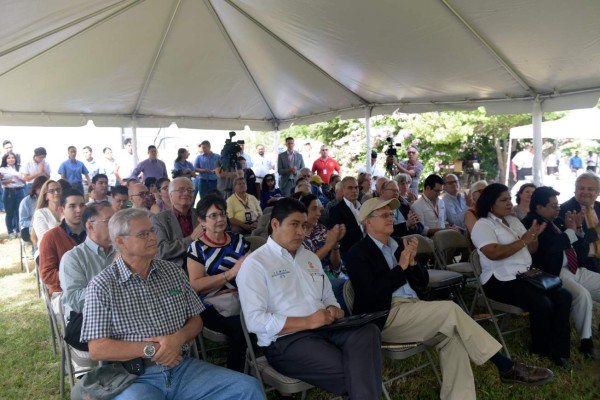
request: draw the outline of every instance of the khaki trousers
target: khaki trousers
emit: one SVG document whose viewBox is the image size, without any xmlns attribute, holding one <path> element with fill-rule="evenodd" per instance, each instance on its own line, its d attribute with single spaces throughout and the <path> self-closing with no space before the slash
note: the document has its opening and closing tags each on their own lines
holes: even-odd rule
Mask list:
<svg viewBox="0 0 600 400">
<path fill-rule="evenodd" d="M 470 359 L 477 365 L 483 364 L 501 349 L 501 345 L 456 304 L 450 301 L 435 301 L 429 302 L 416 299 L 393 298 L 390 311 L 382 333 L 382 342 L 421 342 L 432 338 L 439 333 L 447 336 L 436 348 L 439 353 L 443 381 L 440 395 L 441 399 L 452 399 L 463 400 L 476 398 L 474 379 L 470 363 Z"/>
<path fill-rule="evenodd" d="M 600 274 L 589 270 L 585 268 L 577 268 L 575 275 L 566 268 L 562 268 L 559 275 L 562 281 L 563 286 L 572 296 L 571 312 L 570 314 L 580 339 L 592 338 L 593 301 L 600 302 Z"/>
</svg>

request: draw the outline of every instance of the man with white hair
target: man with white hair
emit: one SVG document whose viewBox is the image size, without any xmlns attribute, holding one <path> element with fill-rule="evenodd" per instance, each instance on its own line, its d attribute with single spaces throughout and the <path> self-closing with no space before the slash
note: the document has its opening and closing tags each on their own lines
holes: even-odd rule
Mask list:
<svg viewBox="0 0 600 400">
<path fill-rule="evenodd" d="M 195 209 L 192 208 L 192 204 L 194 195 L 194 189 L 192 181 L 186 177 L 179 177 L 172 180 L 169 184 L 169 194 L 173 207 L 169 209 L 154 215 L 152 221 L 156 233 L 158 245 L 158 258 L 174 262 L 185 269 L 185 263 L 187 259 L 187 250 L 189 245 L 203 235 L 203 228 L 199 224 Z"/>
<path fill-rule="evenodd" d="M 118 250 L 120 256 L 89 283 L 86 293 L 81 339 L 88 342 L 89 352 L 92 359 L 109 363 L 119 364 L 129 372 L 139 376 L 114 398 L 119 400 L 144 398 L 161 399 L 262 399 L 263 395 L 257 381 L 251 377 L 189 357 L 190 345 L 202 330 L 203 323 L 200 315 L 205 308 L 190 285 L 188 278 L 178 265 L 155 258 L 157 251 L 156 234 L 150 220 L 148 211 L 140 209 L 128 209 L 117 212 L 109 222 L 110 239 Z"/>
<path fill-rule="evenodd" d="M 467 200 L 465 195 L 460 193 L 460 183 L 458 177 L 454 174 L 449 174 L 444 177 L 444 182 L 443 186 L 445 193 L 442 199 L 446 208 L 446 216 L 450 224 L 464 229 L 466 228 L 465 221 L 465 216 L 467 209 Z"/>
</svg>

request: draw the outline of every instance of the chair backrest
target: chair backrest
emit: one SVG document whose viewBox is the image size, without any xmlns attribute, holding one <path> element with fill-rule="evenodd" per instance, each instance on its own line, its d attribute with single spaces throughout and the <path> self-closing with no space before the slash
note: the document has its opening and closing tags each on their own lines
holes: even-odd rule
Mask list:
<svg viewBox="0 0 600 400">
<path fill-rule="evenodd" d="M 434 247 L 438 257 L 438 262 L 441 267 L 454 263 L 453 259 L 457 254 L 457 252 L 466 252 L 465 259 L 470 246 L 465 236 L 457 231 L 453 230 L 443 230 L 435 233 L 433 239 Z"/>
<path fill-rule="evenodd" d="M 250 245 L 249 251 L 253 251 L 257 249 L 266 243 L 267 241 L 268 240 L 263 237 L 259 236 L 246 236 L 244 239 L 251 244 Z"/>
<path fill-rule="evenodd" d="M 348 310 L 351 315 L 353 311 L 353 305 L 355 298 L 355 294 L 350 280 L 346 280 L 343 287 L 343 295 L 344 301 Z"/>
<path fill-rule="evenodd" d="M 478 251 L 479 250 L 473 250 L 471 253 L 470 260 L 471 264 L 473 267 L 473 272 L 475 276 L 475 278 L 479 281 L 480 276 L 481 274 L 481 270 L 480 257 Z"/>
<path fill-rule="evenodd" d="M 403 239 L 408 239 L 417 238 L 418 242 L 417 255 L 426 256 L 434 255 L 434 249 L 433 242 L 425 236 L 418 234 L 410 234 L 412 235 L 407 235 L 400 238 L 396 238 L 397 241 L 402 242 Z"/>
</svg>

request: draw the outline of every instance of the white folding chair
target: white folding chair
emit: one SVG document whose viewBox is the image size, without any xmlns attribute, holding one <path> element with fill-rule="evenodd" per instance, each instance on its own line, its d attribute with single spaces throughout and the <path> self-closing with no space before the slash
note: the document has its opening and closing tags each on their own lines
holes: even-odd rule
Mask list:
<svg viewBox="0 0 600 400">
<path fill-rule="evenodd" d="M 404 360 L 421 353 L 426 354 L 427 362 L 409 370 L 382 380 L 382 386 L 383 392 L 387 400 L 392 400 L 386 386 L 401 378 L 427 367 L 431 367 L 438 383 L 441 387 L 441 379 L 431 356 L 429 349 L 433 347 L 443 340 L 444 336 L 440 334 L 426 342 L 404 343 L 382 343 L 382 352 L 383 356 L 391 360 Z M 350 280 L 345 282 L 343 289 L 343 294 L 348 310 L 352 313 L 355 296 L 353 288 Z"/>
<path fill-rule="evenodd" d="M 20 237 L 19 239 L 20 243 L 21 272 L 22 271 L 26 270 L 27 274 L 31 273 L 29 265 L 31 261 L 35 265 L 34 259 L 32 254 L 33 246 L 33 242 L 27 242 Z"/>
<path fill-rule="evenodd" d="M 473 317 L 477 321 L 490 320 L 493 324 L 504 350 L 506 356 L 510 358 L 509 350 L 504 339 L 504 335 L 522 330 L 523 328 L 506 331 L 502 329 L 507 323 L 511 315 L 522 315 L 526 313 L 524 309 L 510 304 L 504 303 L 490 299 L 486 296 L 480 280 L 481 270 L 480 257 L 477 250 L 474 250 L 470 256 L 472 268 L 475 277 L 476 285 L 475 300 L 477 304 L 485 308 L 487 315 L 482 317 Z M 474 309 L 471 309 L 471 315 L 473 315 Z M 493 312 L 498 310 L 500 313 Z M 501 319 L 500 324 L 497 322 Z"/>
</svg>

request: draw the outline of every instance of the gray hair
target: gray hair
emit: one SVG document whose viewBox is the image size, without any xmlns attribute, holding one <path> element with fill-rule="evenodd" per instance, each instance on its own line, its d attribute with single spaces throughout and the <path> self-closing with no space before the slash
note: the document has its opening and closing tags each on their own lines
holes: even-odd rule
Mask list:
<svg viewBox="0 0 600 400">
<path fill-rule="evenodd" d="M 307 168 L 302 168 L 301 170 L 300 168 L 299 175 L 302 175 L 304 171 L 305 172 L 310 173 L 308 174 L 312 175 L 312 173 L 311 169 Z"/>
<path fill-rule="evenodd" d="M 129 235 L 130 231 L 129 221 L 133 220 L 150 217 L 150 213 L 147 209 L 131 208 L 118 211 L 110 219 L 108 224 L 110 240 L 115 248 L 119 248 L 116 244 L 116 238 Z"/>
<path fill-rule="evenodd" d="M 189 178 L 185 177 L 178 177 L 169 182 L 168 190 L 169 194 L 173 192 L 175 190 L 175 186 L 177 182 L 181 182 L 184 181 L 188 182 L 191 186 L 193 189 L 193 184 L 191 180 Z"/>
<path fill-rule="evenodd" d="M 396 175 L 394 179 L 398 184 L 403 183 L 412 183 L 412 179 L 410 175 L 405 173 L 400 173 Z"/>
<path fill-rule="evenodd" d="M 335 189 L 336 191 L 343 190 L 343 185 L 342 181 L 338 181 L 335 186 Z"/>
<path fill-rule="evenodd" d="M 482 190 L 483 189 L 488 186 L 488 185 L 487 181 L 483 180 L 481 180 L 473 183 L 470 187 L 469 191 L 469 195 L 472 199 L 472 194 L 476 191 Z"/>
<path fill-rule="evenodd" d="M 237 185 L 238 182 L 243 181 L 245 183 L 246 183 L 246 179 L 243 177 L 238 177 L 234 179 L 233 184 L 234 186 Z"/>
<path fill-rule="evenodd" d="M 582 179 L 588 179 L 593 180 L 595 181 L 598 188 L 600 188 L 600 177 L 596 174 L 590 171 L 585 171 L 587 172 L 584 172 L 576 178 L 575 185 L 576 187 Z"/>
</svg>

